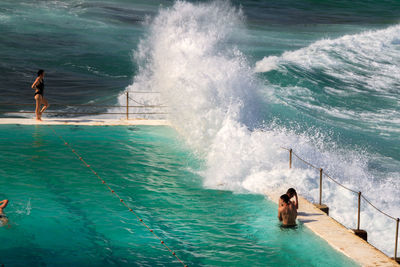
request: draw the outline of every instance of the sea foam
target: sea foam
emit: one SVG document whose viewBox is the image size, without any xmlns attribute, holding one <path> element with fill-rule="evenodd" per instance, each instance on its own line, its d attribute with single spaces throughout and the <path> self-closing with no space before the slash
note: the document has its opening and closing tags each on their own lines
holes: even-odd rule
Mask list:
<svg viewBox="0 0 400 267">
<path fill-rule="evenodd" d="M 381 208 L 393 214 L 399 214 L 399 208 L 395 191 L 399 189 L 394 180 L 397 173 L 389 173 L 379 181 L 374 180 L 368 168 L 369 156 L 360 156 L 360 151 L 341 148 L 333 142 L 327 142 L 324 134 L 317 130 L 302 134 L 272 123 L 265 123 L 262 116 L 269 104 L 260 96 L 263 92 L 272 90 L 261 82 L 244 56 L 234 44 L 231 37 L 243 31 L 245 19 L 240 10 L 225 2 L 216 2 L 195 4 L 179 1 L 169 8 L 161 9 L 156 17 L 150 22 L 148 34 L 143 38 L 135 52 L 134 58 L 140 70 L 127 90 L 161 91 L 160 99 L 169 105 L 169 119 L 187 145 L 205 162 L 205 168 L 199 172 L 204 179 L 204 186 L 208 188 L 230 190 L 239 193 L 254 193 L 261 194 L 268 190 L 284 190 L 288 187 L 296 187 L 300 194 L 315 202 L 318 195 L 318 172 L 307 168 L 298 161 L 294 163 L 295 168 L 288 170 L 288 152 L 281 149 L 281 146 L 290 147 L 304 158 L 321 167 L 346 186 L 366 192 L 371 201 Z M 324 184 L 324 201 L 331 207 L 331 215 L 350 228 L 356 226 L 356 196 L 326 180 Z M 363 205 L 362 216 L 362 228 L 368 230 L 371 243 L 388 253 L 392 253 L 393 243 L 386 240 L 394 240 L 394 222 L 375 212 L 369 207 Z M 279 64 L 282 58 L 270 58 L 268 64 L 269 70 Z M 381 199 L 380 195 L 385 195 L 385 200 Z"/>
<path fill-rule="evenodd" d="M 297 80 L 296 86 L 287 85 L 284 92 L 289 92 L 289 96 L 284 100 L 295 106 L 308 106 L 308 110 L 317 109 L 322 113 L 334 117 L 346 117 L 346 123 L 350 124 L 356 121 L 362 124 L 363 129 L 373 133 L 379 133 L 381 129 L 385 129 L 386 134 L 398 139 L 400 112 L 398 108 L 400 101 L 399 87 L 400 71 L 399 39 L 400 33 L 400 25 L 395 25 L 387 28 L 373 31 L 367 31 L 357 34 L 347 35 L 334 39 L 325 39 L 317 41 L 304 48 L 292 51 L 287 51 L 279 56 L 266 56 L 255 64 L 254 71 L 259 73 L 274 71 L 293 77 L 300 75 L 300 78 L 319 85 L 317 91 L 335 97 L 341 97 L 339 103 L 342 107 L 336 110 L 329 102 L 324 105 L 307 96 L 316 94 L 307 88 L 299 88 L 299 84 L 303 84 L 301 80 Z M 357 102 L 356 113 L 353 108 L 348 106 L 346 100 L 349 96 Z M 331 86 L 325 85 L 328 80 Z"/>
</svg>

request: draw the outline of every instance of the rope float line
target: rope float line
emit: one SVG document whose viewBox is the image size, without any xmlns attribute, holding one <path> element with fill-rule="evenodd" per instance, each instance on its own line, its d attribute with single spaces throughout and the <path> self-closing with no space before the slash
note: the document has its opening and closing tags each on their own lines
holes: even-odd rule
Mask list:
<svg viewBox="0 0 400 267">
<path fill-rule="evenodd" d="M 77 153 L 75 149 L 60 135 L 51 127 L 49 127 L 53 132 L 64 144 L 64 145 L 68 146 L 71 150 L 84 165 L 91 170 L 92 173 L 108 188 L 110 192 L 116 196 L 120 201 L 130 212 L 134 214 L 137 219 L 146 227 L 148 231 L 152 233 L 156 239 L 158 239 L 163 246 L 181 263 L 184 267 L 188 267 L 176 254 L 175 252 L 171 250 L 159 236 L 145 223 L 133 209 L 129 207 L 123 199 L 108 185 L 104 179 L 102 179 L 100 175 L 85 161 L 79 153 Z"/>
</svg>

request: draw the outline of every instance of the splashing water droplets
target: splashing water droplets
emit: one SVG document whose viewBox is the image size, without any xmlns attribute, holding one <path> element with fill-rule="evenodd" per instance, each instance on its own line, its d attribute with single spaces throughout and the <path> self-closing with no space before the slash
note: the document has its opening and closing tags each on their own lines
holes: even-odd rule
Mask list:
<svg viewBox="0 0 400 267">
<path fill-rule="evenodd" d="M 189 146 L 204 160 L 206 166 L 202 173 L 205 187 L 231 190 L 237 192 L 263 193 L 267 190 L 282 190 L 287 186 L 295 186 L 300 193 L 313 200 L 318 196 L 318 183 L 317 174 L 299 164 L 295 164 L 296 169 L 288 170 L 288 154 L 280 149 L 281 146 L 291 147 L 302 156 L 321 167 L 336 178 L 350 186 L 364 189 L 373 187 L 382 188 L 384 183 L 375 183 L 366 166 L 367 159 L 356 152 L 340 149 L 323 134 L 316 130 L 314 134 L 299 134 L 274 124 L 264 125 L 262 113 L 268 106 L 260 96 L 260 92 L 268 90 L 256 76 L 242 53 L 235 46 L 231 37 L 242 30 L 244 18 L 240 11 L 225 2 L 213 2 L 205 4 L 194 4 L 178 1 L 173 7 L 161 10 L 150 25 L 148 35 L 140 42 L 134 57 L 139 66 L 139 71 L 132 85 L 126 88 L 131 91 L 161 91 L 161 100 L 169 105 L 169 120 Z M 329 202 L 333 214 L 348 226 L 353 226 L 354 220 L 352 197 L 339 189 L 333 184 L 326 184 L 326 197 Z M 391 233 L 378 229 L 369 238 L 387 251 L 392 247 L 383 241 L 391 237 Z M 274 68 L 275 64 L 279 64 L 280 58 L 272 58 L 268 64 L 268 68 Z M 376 217 L 375 213 L 365 212 L 366 220 L 373 221 Z M 383 208 L 388 207 L 388 202 L 381 202 Z"/>
</svg>

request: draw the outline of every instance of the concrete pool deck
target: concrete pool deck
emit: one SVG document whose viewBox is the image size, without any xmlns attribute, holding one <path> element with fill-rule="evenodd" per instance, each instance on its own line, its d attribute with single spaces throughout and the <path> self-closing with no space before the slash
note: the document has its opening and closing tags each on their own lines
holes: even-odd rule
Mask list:
<svg viewBox="0 0 400 267">
<path fill-rule="evenodd" d="M 130 120 L 122 119 L 111 119 L 89 118 L 43 118 L 43 121 L 37 121 L 33 118 L 0 118 L 0 124 L 8 124 L 31 125 L 82 125 L 89 126 L 101 126 L 134 125 L 159 125 L 157 126 L 166 125 L 171 125 L 165 120 L 158 120 L 136 119 L 128 119 Z"/>
<path fill-rule="evenodd" d="M 345 227 L 341 224 L 321 211 L 303 197 L 299 196 L 299 213 L 298 220 L 320 237 L 325 240 L 334 248 L 363 266 L 400 266 L 396 262 L 367 242 L 353 234 L 353 232 Z M 38 122 L 33 118 L 0 118 L 0 125 L 12 124 L 25 125 L 74 125 L 91 126 L 146 125 L 165 125 L 170 126 L 169 122 L 165 120 L 130 119 L 131 120 L 119 119 L 81 118 L 44 118 L 42 122 Z M 277 204 L 280 194 L 272 192 L 265 192 L 265 195 Z"/>
<path fill-rule="evenodd" d="M 379 250 L 367 242 L 355 235 L 352 230 L 347 228 L 332 218 L 328 216 L 303 197 L 299 196 L 299 201 L 298 220 L 320 237 L 328 242 L 333 247 L 358 263 L 362 266 L 395 266 L 399 267 L 399 264 Z M 265 192 L 269 199 L 278 204 L 278 202 L 280 195 L 275 193 Z"/>
</svg>

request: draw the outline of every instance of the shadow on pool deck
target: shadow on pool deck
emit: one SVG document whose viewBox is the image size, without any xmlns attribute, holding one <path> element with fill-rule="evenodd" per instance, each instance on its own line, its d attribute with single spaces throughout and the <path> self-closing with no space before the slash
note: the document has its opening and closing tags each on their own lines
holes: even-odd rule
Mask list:
<svg viewBox="0 0 400 267">
<path fill-rule="evenodd" d="M 399 266 L 396 262 L 367 242 L 353 234 L 354 233 L 332 218 L 328 216 L 303 197 L 299 196 L 299 205 L 298 220 L 319 236 L 328 242 L 331 246 L 363 266 L 393 266 L 391 267 Z M 278 203 L 279 195 L 269 192 L 265 192 L 269 199 L 276 203 Z"/>
</svg>

